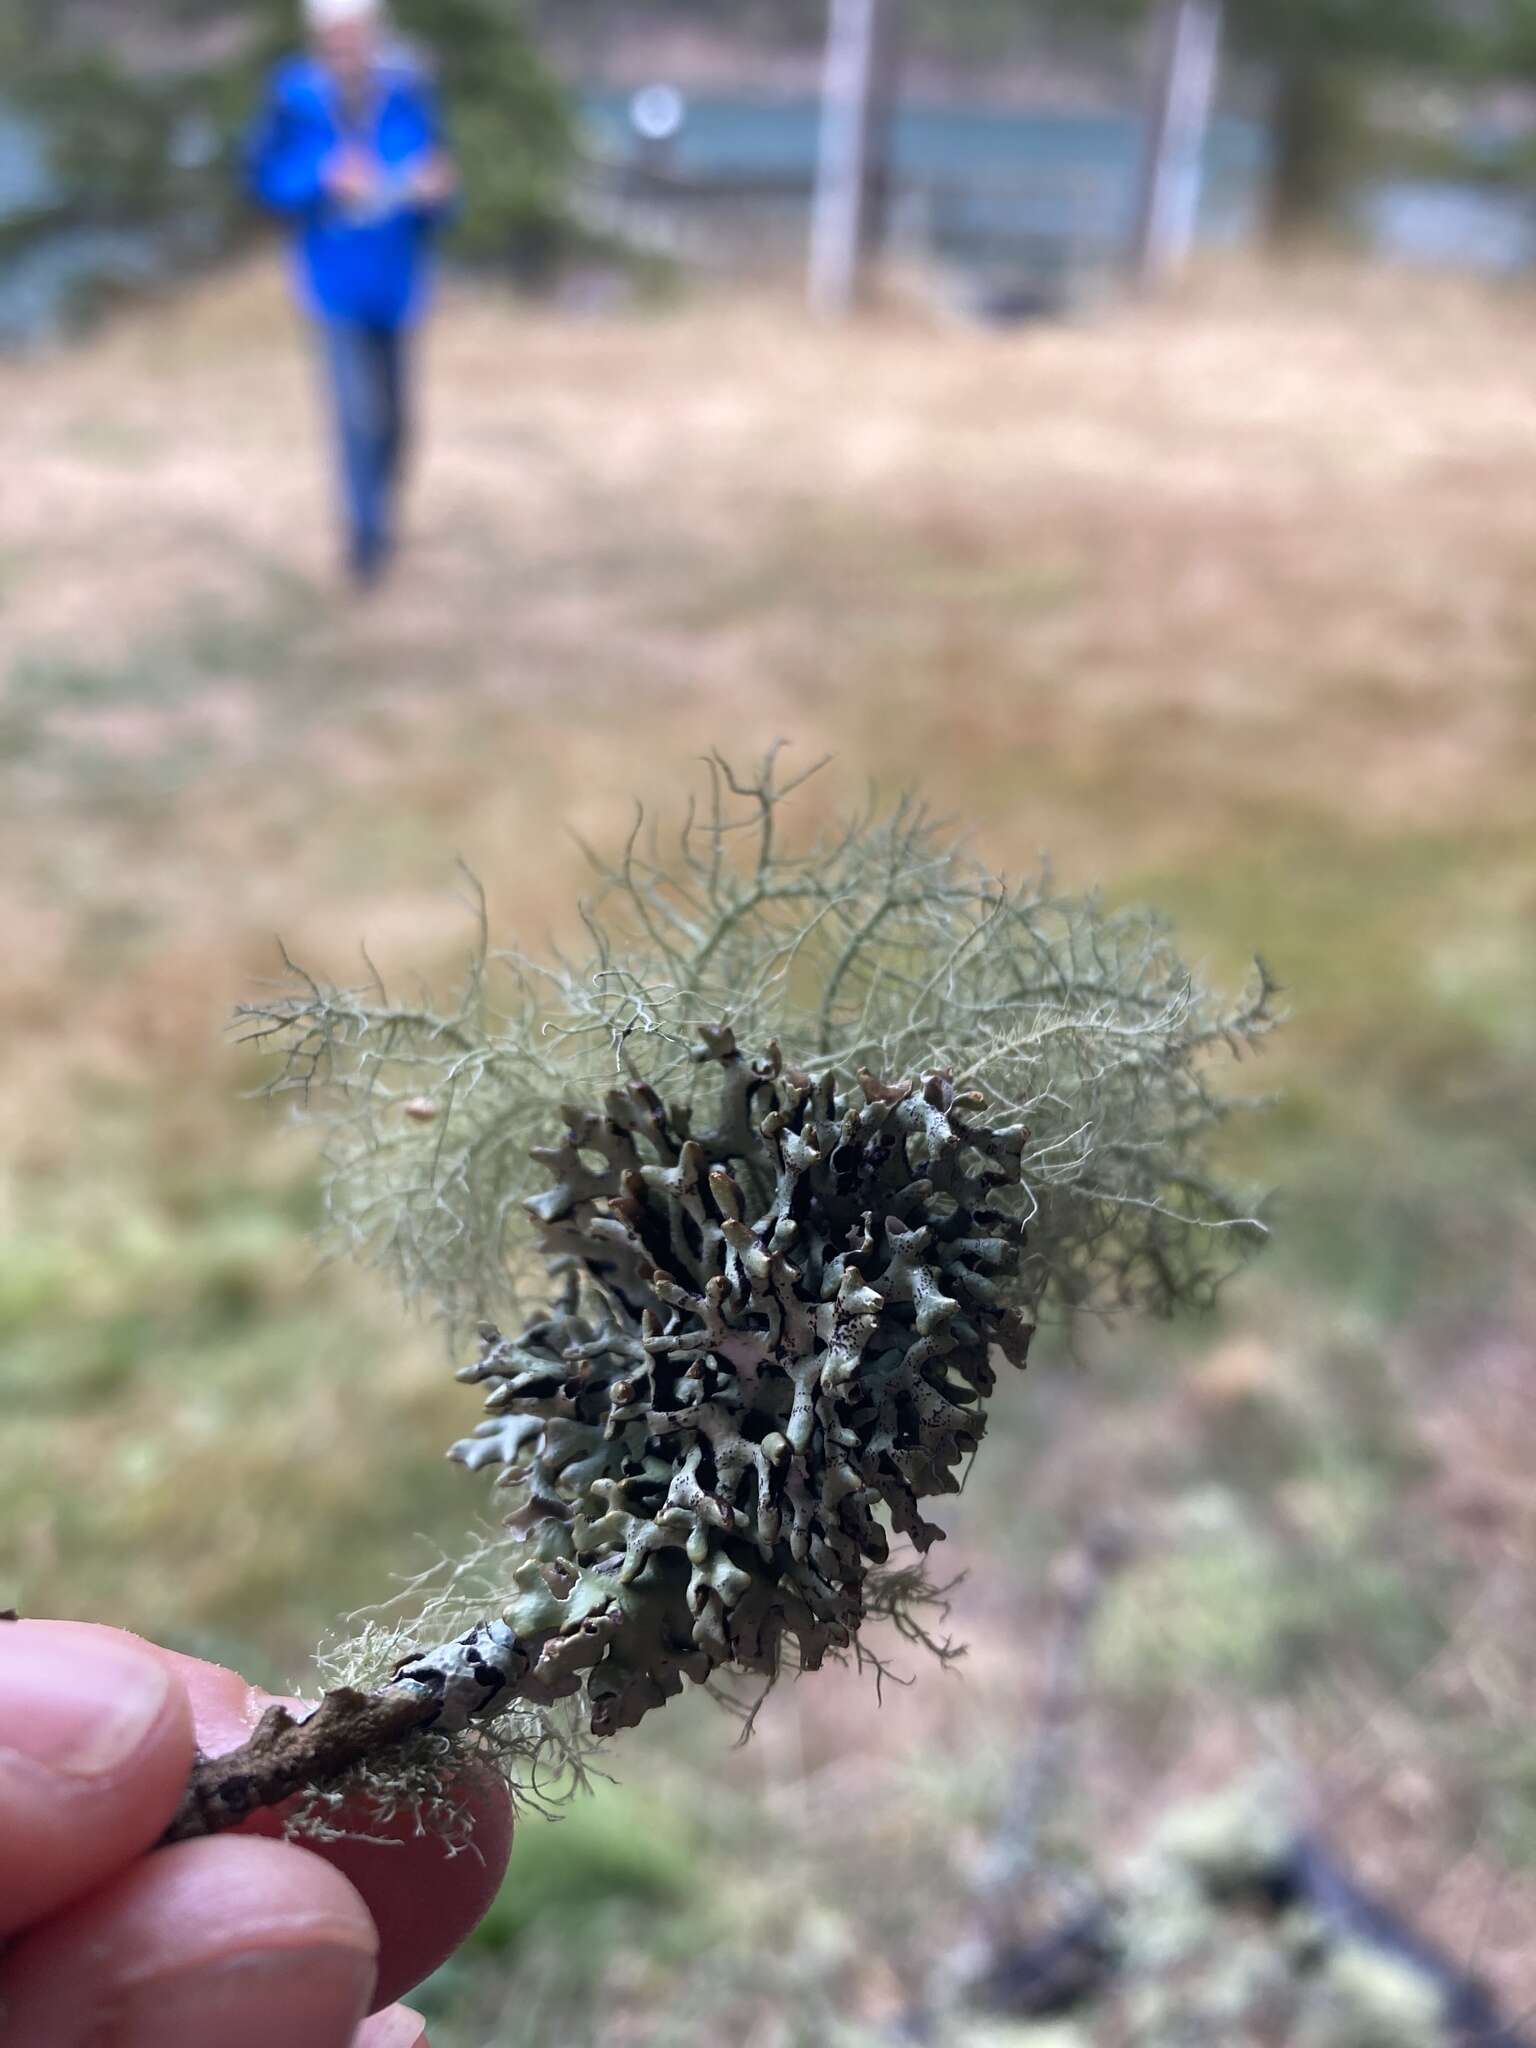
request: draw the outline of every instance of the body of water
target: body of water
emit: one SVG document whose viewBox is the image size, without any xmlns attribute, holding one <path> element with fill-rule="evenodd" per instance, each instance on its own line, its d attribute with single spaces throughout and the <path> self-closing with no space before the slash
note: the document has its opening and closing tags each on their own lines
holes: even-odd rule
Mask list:
<svg viewBox="0 0 1536 2048">
<path fill-rule="evenodd" d="M 1011 196 L 1021 237 L 1085 235 L 1121 244 L 1129 233 L 1144 130 L 1139 116 L 1115 112 L 1021 111 L 908 103 L 892 123 L 890 169 L 898 191 L 932 196 L 952 220 L 960 221 L 968 194 L 995 224 Z M 651 155 L 679 178 L 719 182 L 773 179 L 809 185 L 816 161 L 820 114 L 817 100 L 710 96 L 687 102 L 684 120 L 664 156 Z M 1267 162 L 1266 136 L 1260 124 L 1223 116 L 1214 122 L 1206 155 L 1204 233 L 1223 240 L 1240 238 L 1256 220 Z M 585 95 L 580 105 L 590 136 L 605 155 L 622 159 L 637 149 L 627 94 L 608 92 Z"/>
<path fill-rule="evenodd" d="M 1131 112 L 1010 111 L 908 103 L 893 123 L 890 167 L 897 190 L 926 202 L 936 253 L 978 258 L 1052 245 L 1112 256 L 1129 240 L 1144 133 L 1143 119 Z M 1356 194 L 1349 216 L 1368 247 L 1388 258 L 1507 276 L 1536 267 L 1536 199 L 1524 192 L 1466 180 L 1405 178 L 1380 180 Z M 647 156 L 682 180 L 749 184 L 767 178 L 808 187 L 816 159 L 820 108 L 814 99 L 768 100 L 710 95 L 687 103 L 682 125 L 663 153 Z M 1225 114 L 1212 124 L 1203 171 L 1201 234 L 1209 243 L 1238 244 L 1254 234 L 1262 217 L 1269 143 L 1261 123 Z M 581 106 L 590 137 L 605 155 L 622 161 L 638 153 L 627 94 L 586 94 Z"/>
<path fill-rule="evenodd" d="M 1492 276 L 1510 276 L 1536 268 L 1536 194 L 1451 180 L 1406 178 L 1383 182 L 1364 191 L 1356 202 L 1355 215 L 1368 241 L 1377 252 L 1391 258 L 1468 269 Z"/>
<path fill-rule="evenodd" d="M 904 219 L 918 221 L 925 245 L 963 266 L 1036 260 L 1053 249 L 1104 260 L 1123 248 L 1129 235 L 1144 124 L 1133 113 L 1026 111 L 908 103 L 893 124 L 891 170 Z M 819 112 L 816 100 L 709 95 L 689 101 L 675 137 L 645 158 L 678 182 L 720 192 L 780 186 L 786 216 L 800 218 L 816 160 Z M 1527 196 L 1448 181 L 1397 180 L 1361 195 L 1354 214 L 1369 242 L 1390 256 L 1508 273 L 1536 264 L 1536 215 Z M 149 279 L 163 268 L 172 236 L 96 229 L 65 223 L 16 239 L 0 257 L 0 343 L 44 336 L 58 327 L 83 290 Z M 1256 122 L 1224 115 L 1213 124 L 1205 163 L 1202 232 L 1208 240 L 1238 243 L 1253 232 L 1260 211 L 1267 163 L 1267 136 Z M 32 123 L 0 106 L 0 229 L 63 204 L 48 166 L 46 139 Z M 594 91 L 580 97 L 581 116 L 592 144 L 609 160 L 633 160 L 639 151 L 626 94 Z"/>
<path fill-rule="evenodd" d="M 17 213 L 34 211 L 53 202 L 59 197 L 48 165 L 45 138 L 32 123 L 0 106 L 0 220 Z"/>
<path fill-rule="evenodd" d="M 63 219 L 65 196 L 50 170 L 45 134 L 33 123 L 0 107 L 0 231 L 35 220 L 36 230 L 0 246 L 0 346 L 17 347 L 57 333 L 82 296 L 109 287 L 131 288 L 151 281 L 161 267 L 156 235 L 148 231 L 129 231 L 77 224 Z"/>
</svg>

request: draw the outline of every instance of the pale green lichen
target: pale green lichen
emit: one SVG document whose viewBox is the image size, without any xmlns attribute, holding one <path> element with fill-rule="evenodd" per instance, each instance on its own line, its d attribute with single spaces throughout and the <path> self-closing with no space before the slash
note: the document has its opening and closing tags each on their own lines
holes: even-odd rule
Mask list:
<svg viewBox="0 0 1536 2048">
<path fill-rule="evenodd" d="M 472 1826 L 461 1795 L 465 1770 L 487 1772 L 505 1784 L 517 1813 L 553 1814 L 586 1788 L 594 1771 L 594 1744 L 572 1712 L 519 1702 L 450 1736 L 430 1729 L 324 1786 L 309 1789 L 285 1815 L 285 1831 L 297 1838 L 324 1841 L 344 1838 L 389 1840 L 403 1815 L 416 1833 L 436 1836 L 454 1850 L 472 1848 Z M 317 1653 L 315 1669 L 324 1691 L 344 1686 L 370 1693 L 383 1685 L 423 1640 L 451 1639 L 497 1608 L 510 1575 L 509 1554 L 518 1540 L 499 1528 L 478 1533 L 458 1558 L 445 1558 L 407 1580 L 393 1600 L 351 1618 Z"/>
<path fill-rule="evenodd" d="M 1453 2038 L 1440 1988 L 1406 1962 L 1357 1942 L 1338 1945 L 1329 1953 L 1296 2037 L 1296 2048 L 1446 2048 Z"/>
<path fill-rule="evenodd" d="M 1283 2040 L 1297 2048 L 1447 2048 L 1472 2037 L 1454 2016 L 1452 1987 L 1424 1960 L 1370 1939 L 1341 1909 L 1327 1910 L 1299 1874 L 1307 1828 L 1295 1790 L 1284 1773 L 1272 1769 L 1214 1796 L 1174 1808 L 1120 1877 L 1109 1912 L 1115 1969 L 1074 2019 L 1128 2048 L 1168 2048 L 1191 2041 L 1241 2045 Z M 1048 2030 L 1027 2027 L 1016 2035 L 1021 2048 L 1048 2040 Z"/>
<path fill-rule="evenodd" d="M 522 1308 L 532 1276 L 524 1202 L 543 1186 L 533 1152 L 558 1132 L 560 1104 L 597 1108 L 607 1087 L 636 1081 L 687 1103 L 710 1078 L 693 1060 L 703 1026 L 726 1028 L 755 1053 L 777 1040 L 787 1061 L 814 1077 L 951 1071 L 962 1090 L 980 1089 L 997 1119 L 1029 1130 L 1020 1165 L 1033 1217 L 1023 1283 L 1030 1295 L 1067 1304 L 1169 1306 L 1207 1299 L 1240 1252 L 1264 1236 L 1250 1206 L 1213 1174 L 1205 1154 L 1233 1102 L 1212 1085 L 1212 1055 L 1241 1055 L 1273 1026 L 1275 989 L 1263 970 L 1240 1001 L 1222 1002 L 1183 963 L 1161 918 L 1059 894 L 1048 872 L 1016 886 L 989 872 L 957 836 L 910 799 L 795 844 L 785 808 L 806 778 L 783 780 L 774 756 L 745 779 L 715 758 L 703 806 L 690 805 L 670 849 L 638 820 L 619 860 L 596 865 L 585 958 L 492 951 L 484 928 L 463 996 L 449 1007 L 394 998 L 382 981 L 351 991 L 310 980 L 245 1012 L 251 1038 L 283 1051 L 274 1089 L 320 1109 L 330 1144 L 329 1218 L 339 1243 L 393 1271 L 409 1295 L 434 1301 L 460 1326 Z"/>
</svg>

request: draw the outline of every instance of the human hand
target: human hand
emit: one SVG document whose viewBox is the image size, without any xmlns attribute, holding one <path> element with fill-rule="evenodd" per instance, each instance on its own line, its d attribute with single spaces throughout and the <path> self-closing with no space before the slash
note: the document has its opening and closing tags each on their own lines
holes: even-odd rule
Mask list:
<svg viewBox="0 0 1536 2048">
<path fill-rule="evenodd" d="M 346 145 L 336 151 L 322 168 L 322 182 L 328 196 L 344 207 L 367 207 L 374 203 L 382 186 L 382 174 L 377 161 L 366 151 L 354 145 Z"/>
<path fill-rule="evenodd" d="M 458 176 L 452 161 L 445 152 L 438 150 L 425 157 L 413 169 L 407 185 L 407 193 L 412 203 L 420 207 L 435 208 L 446 204 L 457 194 Z"/>
<path fill-rule="evenodd" d="M 0 1945 L 0 2040 L 25 2048 L 337 2048 L 426 2048 L 422 2021 L 401 2006 L 379 2009 L 425 1977 L 456 1949 L 490 1905 L 506 1865 L 512 1834 L 510 1805 L 500 1784 L 478 1778 L 464 1790 L 477 1852 L 453 1856 L 437 1837 L 412 1838 L 409 1816 L 390 1824 L 359 1818 L 378 1841 L 306 1847 L 280 1840 L 281 1818 L 262 1812 L 232 1834 L 155 1849 L 183 1790 L 196 1747 L 216 1756 L 240 1745 L 271 1702 L 233 1672 L 170 1652 L 115 1629 L 68 1622 L 0 1623 Z"/>
</svg>

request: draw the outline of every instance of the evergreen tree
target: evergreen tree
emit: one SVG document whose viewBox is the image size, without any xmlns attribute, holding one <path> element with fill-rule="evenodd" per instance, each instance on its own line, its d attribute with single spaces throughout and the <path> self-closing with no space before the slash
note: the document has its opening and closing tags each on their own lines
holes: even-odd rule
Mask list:
<svg viewBox="0 0 1536 2048">
<path fill-rule="evenodd" d="M 1324 223 L 1361 149 L 1365 94 L 1372 75 L 1393 69 L 1451 65 L 1471 52 L 1476 31 L 1473 12 L 1458 0 L 1225 0 L 1227 44 L 1235 54 L 1263 67 L 1269 78 L 1273 162 L 1269 222 L 1277 237 L 1292 236 Z M 1148 24 L 1164 0 L 1094 0 L 1099 16 L 1132 27 Z M 1530 4 L 1530 0 L 1490 0 L 1490 7 Z"/>
<path fill-rule="evenodd" d="M 1271 109 L 1273 152 L 1271 226 L 1283 238 L 1325 221 L 1359 149 L 1365 89 L 1374 70 L 1453 63 L 1466 41 L 1466 11 L 1447 0 L 1229 0 L 1234 46 L 1269 66 L 1273 82 Z"/>
<path fill-rule="evenodd" d="M 564 245 L 570 228 L 564 195 L 574 152 L 574 124 L 567 97 L 535 51 L 519 0 L 395 0 L 394 17 L 431 55 L 442 92 L 452 140 L 464 176 L 464 202 L 455 237 L 467 257 L 509 265 L 525 275 L 546 269 Z"/>
</svg>

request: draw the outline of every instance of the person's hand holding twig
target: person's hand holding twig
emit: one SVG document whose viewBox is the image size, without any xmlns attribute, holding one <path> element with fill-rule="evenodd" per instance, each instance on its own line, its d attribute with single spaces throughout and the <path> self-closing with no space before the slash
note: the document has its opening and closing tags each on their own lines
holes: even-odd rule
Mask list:
<svg viewBox="0 0 1536 2048">
<path fill-rule="evenodd" d="M 126 2048 L 425 2048 L 422 2021 L 400 2005 L 379 2010 L 433 1970 L 461 1943 L 493 1899 L 511 1847 L 511 1810 L 499 1782 L 478 1780 L 468 1793 L 474 1826 L 473 1852 L 454 1856 L 440 1837 L 359 1815 L 357 1825 L 374 1839 L 331 1841 L 315 1849 L 280 1840 L 281 1822 L 268 1810 L 234 1833 L 156 1850 L 199 1750 L 216 1754 L 238 1747 L 271 1702 L 233 1672 L 164 1650 L 118 1630 L 68 1622 L 6 1622 L 0 1629 L 0 1945 L 0 2030 L 7 2041 L 71 2048 L 106 2040 Z"/>
</svg>

